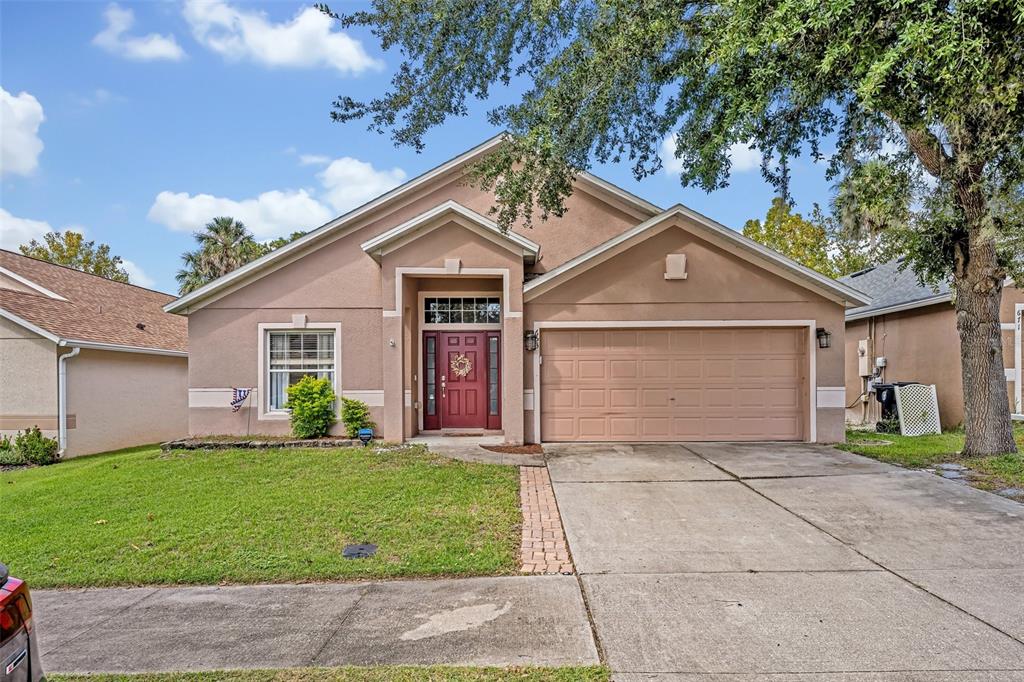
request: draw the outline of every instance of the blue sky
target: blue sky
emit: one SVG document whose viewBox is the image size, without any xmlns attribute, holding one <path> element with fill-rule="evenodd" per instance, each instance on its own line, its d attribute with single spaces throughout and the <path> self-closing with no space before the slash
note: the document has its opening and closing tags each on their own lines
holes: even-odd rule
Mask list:
<svg viewBox="0 0 1024 682">
<path fill-rule="evenodd" d="M 49 229 L 77 228 L 128 260 L 134 282 L 173 293 L 180 253 L 194 246 L 190 233 L 215 215 L 230 214 L 245 221 L 261 240 L 312 227 L 446 160 L 498 132 L 486 122 L 487 102 L 476 106 L 468 118 L 449 122 L 429 135 L 424 153 L 396 147 L 358 122 L 342 125 L 329 121 L 330 102 L 340 94 L 364 99 L 382 93 L 399 61 L 397 53 L 384 53 L 370 33 L 341 30 L 303 3 L 180 2 L 0 2 L 0 82 L 1 92 L 0 247 L 11 248 Z M 663 207 L 679 201 L 738 230 L 746 219 L 765 215 L 773 193 L 758 172 L 755 155 L 741 150 L 736 158 L 729 188 L 710 194 L 682 186 L 668 171 L 636 182 L 627 166 L 596 166 L 595 173 Z M 829 189 L 821 167 L 804 158 L 794 166 L 792 191 L 800 211 L 827 201 Z M 351 10 L 355 5 L 333 3 L 335 10 Z"/>
</svg>

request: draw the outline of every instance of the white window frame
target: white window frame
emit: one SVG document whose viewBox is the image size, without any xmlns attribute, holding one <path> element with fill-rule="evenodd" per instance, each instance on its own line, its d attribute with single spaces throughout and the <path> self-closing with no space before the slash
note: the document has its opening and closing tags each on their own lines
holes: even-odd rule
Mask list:
<svg viewBox="0 0 1024 682">
<path fill-rule="evenodd" d="M 290 410 L 283 409 L 273 410 L 269 409 L 269 340 L 271 332 L 334 332 L 334 355 L 333 390 L 339 398 L 342 394 L 342 357 L 341 324 L 317 322 L 303 325 L 292 322 L 282 323 L 258 323 L 259 340 L 258 351 L 258 383 L 257 387 L 258 411 L 258 420 L 271 421 L 290 420 Z M 340 416 L 341 403 L 340 398 L 336 404 L 336 413 Z"/>
<path fill-rule="evenodd" d="M 501 292 L 493 291 L 420 291 L 418 295 L 418 320 L 420 329 L 425 331 L 434 330 L 501 330 L 505 308 L 505 300 Z M 500 306 L 499 322 L 495 323 L 425 323 L 425 317 L 426 313 L 425 302 L 429 298 L 497 298 Z"/>
</svg>

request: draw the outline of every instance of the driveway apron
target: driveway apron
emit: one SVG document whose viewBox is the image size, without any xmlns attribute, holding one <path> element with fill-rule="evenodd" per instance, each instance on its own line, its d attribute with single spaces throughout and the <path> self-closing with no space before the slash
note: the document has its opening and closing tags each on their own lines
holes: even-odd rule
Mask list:
<svg viewBox="0 0 1024 682">
<path fill-rule="evenodd" d="M 567 445 L 550 448 L 548 464 L 562 519 L 603 655 L 618 680 L 796 680 L 873 682 L 883 680 L 1024 680 L 1024 506 L 925 473 L 911 472 L 821 445 L 716 444 L 673 445 Z"/>
</svg>

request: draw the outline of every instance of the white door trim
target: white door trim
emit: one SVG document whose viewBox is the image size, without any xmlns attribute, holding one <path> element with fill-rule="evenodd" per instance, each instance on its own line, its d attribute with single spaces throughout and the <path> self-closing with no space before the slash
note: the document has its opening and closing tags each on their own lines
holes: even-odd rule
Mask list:
<svg viewBox="0 0 1024 682">
<path fill-rule="evenodd" d="M 1015 306 L 1014 327 L 1014 398 L 1015 414 L 1022 414 L 1022 316 L 1024 316 L 1024 304 L 1018 302 Z"/>
<path fill-rule="evenodd" d="M 816 442 L 817 379 L 816 374 L 816 320 L 644 320 L 594 321 L 546 321 L 534 321 L 534 331 L 540 335 L 538 348 L 533 366 L 534 392 L 534 432 L 538 442 L 542 441 L 541 422 L 542 401 L 541 378 L 541 365 L 543 361 L 543 338 L 540 330 L 547 329 L 667 328 L 695 328 L 736 327 L 742 328 L 759 327 L 804 327 L 808 329 L 807 348 L 809 361 L 808 384 L 809 416 L 809 433 L 808 442 Z"/>
</svg>

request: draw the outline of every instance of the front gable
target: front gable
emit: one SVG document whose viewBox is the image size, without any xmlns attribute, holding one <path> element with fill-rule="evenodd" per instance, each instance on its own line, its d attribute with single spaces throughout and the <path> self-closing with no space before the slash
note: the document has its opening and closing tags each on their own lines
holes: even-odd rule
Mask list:
<svg viewBox="0 0 1024 682">
<path fill-rule="evenodd" d="M 356 257 L 373 265 L 360 246 L 451 201 L 489 222 L 486 216 L 495 202 L 494 196 L 469 185 L 465 180 L 467 167 L 501 144 L 503 136 L 498 136 L 308 233 L 302 237 L 168 304 L 164 310 L 187 315 L 235 292 L 246 289 L 279 270 L 312 267 L 317 270 L 315 253 L 342 242 L 347 252 L 342 260 L 348 264 Z M 532 267 L 539 272 L 550 270 L 583 251 L 656 214 L 657 207 L 588 173 L 581 173 L 576 180 L 576 191 L 566 200 L 567 212 L 565 216 L 537 222 L 534 230 L 518 227 L 506 237 L 530 250 L 531 246 L 543 247 L 544 257 Z M 248 294 L 243 297 L 254 306 L 267 294 L 270 302 L 283 303 L 273 292 L 280 289 L 262 287 L 261 295 Z M 301 275 L 291 274 L 286 278 L 302 283 L 332 276 L 326 272 L 318 271 Z M 355 267 L 354 274 L 363 276 L 363 267 Z"/>
<path fill-rule="evenodd" d="M 612 256 L 559 285 L 529 296 L 531 305 L 565 304 L 590 305 L 663 303 L 721 306 L 743 303 L 794 303 L 825 300 L 822 296 L 751 263 L 694 234 L 681 224 L 670 224 L 656 234 Z M 686 255 L 686 279 L 666 279 L 666 258 L 673 254 Z"/>
<path fill-rule="evenodd" d="M 648 246 L 641 250 L 649 260 L 631 264 L 628 253 L 649 241 L 658 239 L 666 231 L 680 231 L 702 243 L 697 248 L 705 251 L 710 245 L 718 254 L 729 256 L 730 264 L 720 263 L 723 272 L 713 274 L 710 288 L 704 292 L 705 300 L 742 301 L 744 287 L 752 286 L 766 274 L 785 281 L 797 288 L 848 307 L 864 304 L 867 300 L 862 293 L 799 264 L 699 214 L 678 205 L 570 260 L 549 272 L 528 282 L 524 288 L 524 300 L 531 301 L 543 296 L 548 300 L 560 300 L 547 295 L 604 264 L 611 263 L 605 270 L 599 289 L 614 286 L 610 283 L 605 284 L 606 279 L 633 272 L 638 268 L 661 269 L 662 280 L 655 278 L 650 286 L 673 298 L 682 289 L 677 286 L 671 294 L 672 285 L 680 282 L 666 278 L 666 255 L 684 252 L 684 243 L 677 244 L 669 251 L 670 245 Z M 690 290 L 699 289 L 702 285 L 693 285 Z M 724 277 L 727 281 L 713 281 Z"/>
</svg>

